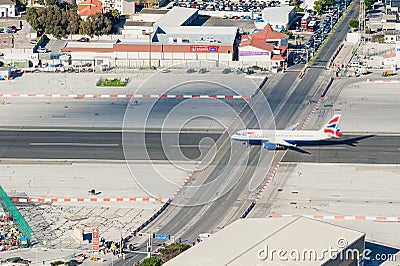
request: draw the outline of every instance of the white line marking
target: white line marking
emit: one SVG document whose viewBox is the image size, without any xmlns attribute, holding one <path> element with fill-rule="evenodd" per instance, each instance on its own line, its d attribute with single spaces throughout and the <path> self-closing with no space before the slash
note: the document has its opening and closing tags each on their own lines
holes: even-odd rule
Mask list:
<svg viewBox="0 0 400 266">
<path fill-rule="evenodd" d="M 120 146 L 120 144 L 116 143 L 77 143 L 30 143 L 30 146 L 78 146 L 97 147 L 109 147 Z"/>
</svg>

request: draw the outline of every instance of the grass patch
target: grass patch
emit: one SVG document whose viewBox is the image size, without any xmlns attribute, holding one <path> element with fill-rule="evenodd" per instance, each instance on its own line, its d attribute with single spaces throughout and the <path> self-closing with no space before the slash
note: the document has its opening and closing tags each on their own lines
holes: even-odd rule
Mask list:
<svg viewBox="0 0 400 266">
<path fill-rule="evenodd" d="M 100 78 L 96 84 L 96 86 L 109 87 L 125 87 L 127 84 L 129 80 L 128 78 L 119 78 L 121 79 L 111 77 L 110 78 L 104 79 Z"/>
</svg>

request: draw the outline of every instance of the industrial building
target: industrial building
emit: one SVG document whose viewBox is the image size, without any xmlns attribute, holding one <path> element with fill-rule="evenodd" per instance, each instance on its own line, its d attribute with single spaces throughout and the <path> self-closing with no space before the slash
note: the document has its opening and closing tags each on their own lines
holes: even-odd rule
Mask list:
<svg viewBox="0 0 400 266">
<path fill-rule="evenodd" d="M 270 7 L 263 9 L 262 14 L 262 16 L 263 22 L 255 22 L 256 29 L 257 28 L 264 28 L 266 24 L 271 24 L 272 28 L 276 30 L 281 31 L 285 29 L 289 29 L 291 26 L 296 20 L 296 14 L 297 16 L 296 8 L 293 6 L 282 6 L 280 7 Z"/>
<path fill-rule="evenodd" d="M 299 216 L 297 217 L 265 218 L 253 218 L 241 219 L 236 221 L 207 238 L 163 265 L 170 266 L 207 265 L 205 266 L 220 265 L 319 265 L 357 265 L 357 261 L 364 251 L 365 241 L 365 234 L 360 232 L 319 221 Z"/>
<path fill-rule="evenodd" d="M 121 64 L 128 67 L 137 67 L 148 66 L 163 67 L 170 66 L 188 61 L 199 60 L 204 60 L 227 63 L 238 59 L 237 49 L 240 41 L 237 27 L 213 27 L 191 26 L 198 16 L 198 10 L 178 7 L 174 7 L 172 10 L 162 16 L 154 22 L 132 23 L 129 24 L 130 30 L 125 30 L 125 34 L 136 33 L 136 37 L 117 40 L 113 43 L 83 43 L 69 42 L 62 48 L 62 52 L 70 54 L 72 61 L 76 61 L 89 62 L 95 65 L 106 64 L 110 66 Z"/>
</svg>

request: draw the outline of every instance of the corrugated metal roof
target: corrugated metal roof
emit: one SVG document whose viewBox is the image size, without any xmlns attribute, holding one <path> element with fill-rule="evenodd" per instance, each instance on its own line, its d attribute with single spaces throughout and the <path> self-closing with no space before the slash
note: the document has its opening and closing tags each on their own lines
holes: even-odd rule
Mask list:
<svg viewBox="0 0 400 266">
<path fill-rule="evenodd" d="M 288 22 L 288 14 L 296 7 L 292 6 L 282 6 L 280 7 L 272 7 L 264 8 L 262 11 L 263 18 L 265 22 L 268 22 L 272 24 L 283 24 Z"/>
<path fill-rule="evenodd" d="M 171 38 L 174 39 L 184 39 L 186 43 L 211 44 L 225 44 L 232 45 L 235 40 L 237 34 L 238 28 L 236 27 L 214 27 L 192 26 L 184 26 L 180 27 L 162 27 L 162 32 L 156 30 L 154 41 L 162 43 L 170 43 Z"/>
<path fill-rule="evenodd" d="M 145 14 L 165 14 L 169 12 L 171 10 L 163 9 L 151 9 L 145 8 L 141 10 L 140 13 Z"/>
<path fill-rule="evenodd" d="M 197 13 L 199 11 L 196 9 L 179 7 L 175 7 L 163 16 L 156 22 L 159 26 L 163 27 L 180 26 L 184 23 L 191 17 Z"/>
<path fill-rule="evenodd" d="M 359 240 L 364 240 L 365 234 L 360 232 L 319 221 L 303 217 L 283 217 L 281 218 L 254 218 L 240 219 L 212 235 L 201 243 L 196 245 L 173 259 L 164 264 L 165 266 L 202 265 L 208 266 L 219 265 L 271 265 L 275 264 L 282 265 L 321 265 L 330 260 L 330 256 L 338 253 L 321 255 L 324 251 L 330 247 L 335 248 L 341 252 L 342 248 L 338 247 L 338 238 L 344 239 L 349 245 Z M 258 256 L 258 250 L 265 249 L 266 245 L 269 251 L 282 249 L 288 252 L 292 250 L 302 251 L 309 249 L 315 250 L 318 255 L 317 260 L 287 261 L 283 261 L 278 257 L 277 252 L 271 259 L 271 255 L 265 260 L 261 260 Z"/>
<path fill-rule="evenodd" d="M 115 43 L 110 43 L 92 42 L 67 42 L 64 47 L 73 48 L 113 48 L 113 44 Z"/>
</svg>

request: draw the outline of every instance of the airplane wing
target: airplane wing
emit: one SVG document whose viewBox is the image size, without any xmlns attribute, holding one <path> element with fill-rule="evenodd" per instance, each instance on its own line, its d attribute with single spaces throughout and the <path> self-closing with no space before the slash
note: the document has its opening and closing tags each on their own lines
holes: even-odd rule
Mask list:
<svg viewBox="0 0 400 266">
<path fill-rule="evenodd" d="M 292 144 L 282 139 L 275 139 L 275 143 L 283 146 L 290 147 L 296 147 L 296 145 L 294 144 Z"/>
<path fill-rule="evenodd" d="M 282 139 L 276 139 L 272 142 L 268 140 L 263 141 L 263 144 L 264 148 L 272 150 L 278 149 L 277 148 L 278 145 L 285 147 L 296 147 L 296 145 L 294 144 L 292 144 Z"/>
<path fill-rule="evenodd" d="M 296 128 L 299 124 L 300 123 L 295 123 L 297 124 L 294 124 L 285 129 L 286 130 L 291 131 L 296 129 Z"/>
</svg>

